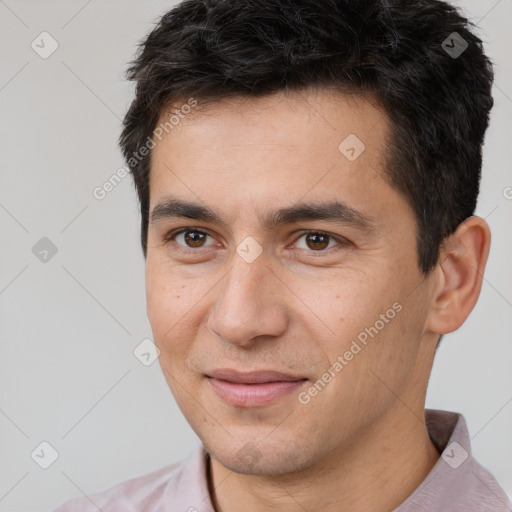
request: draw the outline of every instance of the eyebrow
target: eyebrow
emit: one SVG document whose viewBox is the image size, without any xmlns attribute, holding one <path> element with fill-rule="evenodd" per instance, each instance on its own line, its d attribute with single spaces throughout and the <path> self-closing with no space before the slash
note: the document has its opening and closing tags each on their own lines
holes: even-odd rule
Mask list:
<svg viewBox="0 0 512 512">
<path fill-rule="evenodd" d="M 269 230 L 282 225 L 302 221 L 323 220 L 346 226 L 350 226 L 365 231 L 370 231 L 376 226 L 373 218 L 351 207 L 339 200 L 318 202 L 301 202 L 291 206 L 267 211 L 262 220 L 263 226 Z M 199 221 L 216 223 L 227 226 L 227 222 L 219 213 L 207 206 L 196 202 L 185 200 L 170 196 L 156 205 L 151 212 L 150 223 L 154 224 L 163 219 L 176 218 L 186 218 Z"/>
</svg>

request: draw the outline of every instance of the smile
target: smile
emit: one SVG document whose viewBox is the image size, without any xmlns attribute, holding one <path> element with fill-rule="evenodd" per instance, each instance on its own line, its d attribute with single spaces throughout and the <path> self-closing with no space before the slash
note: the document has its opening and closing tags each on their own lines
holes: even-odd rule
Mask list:
<svg viewBox="0 0 512 512">
<path fill-rule="evenodd" d="M 268 372 L 259 372 L 261 373 L 244 374 L 233 374 L 230 379 L 208 376 L 208 381 L 213 390 L 224 402 L 237 407 L 259 407 L 270 404 L 300 388 L 308 380 L 304 378 L 298 378 L 280 374 L 273 375 Z"/>
</svg>

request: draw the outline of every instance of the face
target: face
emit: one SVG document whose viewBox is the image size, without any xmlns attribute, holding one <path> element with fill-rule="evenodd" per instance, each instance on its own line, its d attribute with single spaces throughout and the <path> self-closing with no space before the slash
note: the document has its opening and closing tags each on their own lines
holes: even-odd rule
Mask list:
<svg viewBox="0 0 512 512">
<path fill-rule="evenodd" d="M 422 369 L 422 343 L 433 285 L 420 274 L 417 261 L 415 216 L 407 202 L 384 178 L 385 143 L 389 128 L 388 118 L 374 101 L 329 91 L 301 92 L 256 98 L 223 100 L 197 109 L 162 137 L 152 152 L 146 282 L 148 314 L 164 375 L 185 417 L 214 458 L 233 471 L 249 474 L 282 474 L 304 469 L 356 445 L 364 435 L 397 410 L 395 395 L 421 397 L 429 368 Z"/>
</svg>

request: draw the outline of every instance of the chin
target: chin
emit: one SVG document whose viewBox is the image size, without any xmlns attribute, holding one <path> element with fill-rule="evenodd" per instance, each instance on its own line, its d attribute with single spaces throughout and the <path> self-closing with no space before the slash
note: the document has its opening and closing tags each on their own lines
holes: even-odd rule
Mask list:
<svg viewBox="0 0 512 512">
<path fill-rule="evenodd" d="M 223 449 L 218 447 L 214 449 L 207 448 L 211 456 L 229 470 L 239 474 L 263 476 L 275 476 L 292 473 L 306 469 L 314 464 L 313 455 L 306 446 L 295 446 L 290 442 L 280 442 L 278 446 L 269 442 L 265 443 L 265 439 L 260 442 L 247 442 L 237 451 L 233 452 L 232 446 Z"/>
</svg>

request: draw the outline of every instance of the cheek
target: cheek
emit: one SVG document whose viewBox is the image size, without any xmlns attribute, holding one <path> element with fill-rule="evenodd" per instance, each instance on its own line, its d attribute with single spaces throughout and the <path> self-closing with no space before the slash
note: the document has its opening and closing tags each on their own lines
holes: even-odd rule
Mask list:
<svg viewBox="0 0 512 512">
<path fill-rule="evenodd" d="M 194 283 L 186 282 L 169 269 L 165 270 L 151 263 L 146 270 L 146 293 L 147 315 L 152 328 L 155 343 L 162 353 L 173 352 L 178 352 L 186 346 L 192 330 L 190 326 L 193 321 L 195 313 L 194 305 L 198 300 L 195 296 L 194 290 L 198 290 Z"/>
<path fill-rule="evenodd" d="M 311 278 L 296 279 L 294 287 L 298 297 L 303 305 L 299 308 L 309 319 L 307 323 L 311 329 L 316 330 L 319 334 L 319 339 L 324 339 L 324 350 L 331 356 L 335 356 L 345 349 L 357 335 L 375 324 L 381 315 L 391 308 L 399 293 L 392 288 L 391 283 L 379 282 L 376 276 L 370 276 L 359 272 L 343 269 L 337 269 L 332 272 L 326 272 L 321 276 L 316 275 Z M 320 338 L 320 332 L 326 333 Z"/>
<path fill-rule="evenodd" d="M 310 294 L 308 300 L 304 300 L 329 328 L 329 331 L 310 313 L 310 326 L 312 338 L 316 340 L 318 347 L 327 357 L 318 377 L 320 391 L 310 388 L 312 408 L 331 408 L 337 411 L 333 416 L 333 428 L 355 428 L 370 413 L 379 414 L 393 403 L 395 396 L 391 390 L 398 394 L 407 383 L 415 358 L 415 348 L 413 343 L 407 344 L 406 332 L 410 322 L 411 306 L 392 282 L 365 280 L 349 280 L 324 283 L 323 293 Z"/>
<path fill-rule="evenodd" d="M 311 309 L 300 308 L 308 318 L 302 318 L 302 323 L 308 327 L 317 347 L 324 355 L 325 362 L 319 370 L 324 372 L 320 379 L 332 381 L 319 403 L 325 401 L 345 409 L 356 410 L 363 402 L 371 409 L 385 406 L 393 396 L 379 378 L 398 390 L 404 385 L 414 361 L 415 351 L 414 344 L 405 344 L 407 328 L 410 322 L 411 305 L 407 303 L 399 281 L 392 274 L 365 275 L 337 270 L 336 275 L 327 276 L 320 280 L 316 279 L 314 285 L 299 288 L 304 302 Z"/>
</svg>

